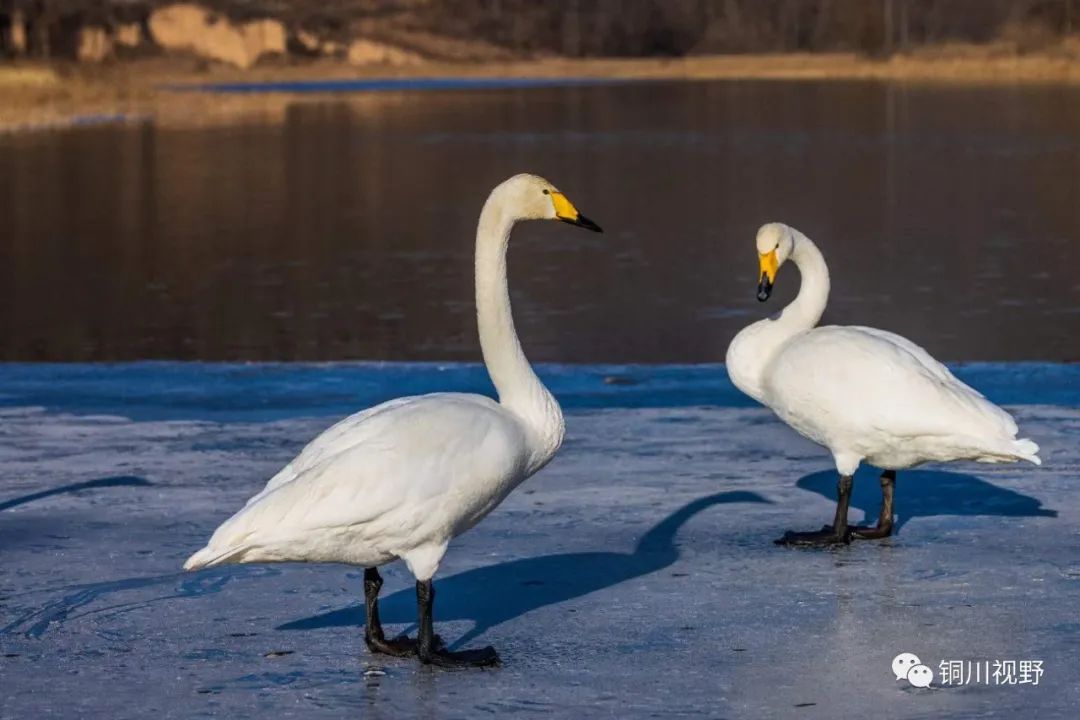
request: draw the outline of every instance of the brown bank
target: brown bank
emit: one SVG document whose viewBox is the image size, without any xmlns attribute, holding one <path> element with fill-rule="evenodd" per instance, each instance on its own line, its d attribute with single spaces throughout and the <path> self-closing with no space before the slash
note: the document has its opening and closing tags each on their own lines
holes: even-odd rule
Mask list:
<svg viewBox="0 0 1080 720">
<path fill-rule="evenodd" d="M 512 49 L 483 40 L 436 34 L 406 13 L 387 20 L 343 18 L 337 23 L 316 22 L 306 15 L 225 12 L 214 4 L 89 3 L 33 4 L 16 1 L 0 7 L 0 74 L 0 130 L 32 129 L 83 121 L 150 117 L 167 124 L 219 122 L 239 115 L 277 117 L 291 97 L 198 97 L 165 90 L 164 86 L 236 81 L 285 81 L 391 77 L 515 77 L 703 80 L 715 79 L 848 80 L 984 83 L 1080 83 L 1080 35 L 1043 36 L 1034 50 L 1028 34 L 1003 35 L 1004 39 L 982 44 L 930 44 L 882 59 L 852 52 L 698 55 L 669 59 L 570 58 Z"/>
<path fill-rule="evenodd" d="M 408 61 L 394 61 L 374 43 L 371 52 L 384 53 L 378 61 L 355 62 L 323 58 L 300 63 L 264 63 L 246 69 L 192 57 L 151 58 L 95 65 L 18 63 L 0 67 L 0 130 L 10 131 L 64 123 L 83 116 L 152 117 L 168 124 L 212 122 L 239 115 L 260 115 L 284 105 L 284 97 L 217 97 L 199 100 L 164 89 L 167 85 L 239 81 L 257 82 L 388 77 L 505 77 L 703 80 L 725 79 L 768 80 L 869 80 L 923 83 L 1023 84 L 1027 83 L 1080 84 L 1080 41 L 1074 40 L 1054 52 L 1020 55 L 998 46 L 950 46 L 879 60 L 850 53 L 710 56 L 671 59 L 578 59 L 548 58 L 517 60 L 496 59 L 465 61 L 409 57 Z"/>
</svg>

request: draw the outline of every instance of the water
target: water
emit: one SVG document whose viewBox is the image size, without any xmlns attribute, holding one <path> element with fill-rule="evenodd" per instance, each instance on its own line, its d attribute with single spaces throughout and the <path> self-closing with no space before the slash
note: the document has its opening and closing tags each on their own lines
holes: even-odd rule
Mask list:
<svg viewBox="0 0 1080 720">
<path fill-rule="evenodd" d="M 1080 91 L 1060 88 L 909 87 L 864 83 L 700 82 L 379 93 L 291 103 L 276 116 L 214 124 L 104 126 L 0 138 L 0 359 L 69 361 L 156 358 L 231 360 L 477 360 L 472 294 L 472 248 L 476 217 L 490 187 L 512 173 L 527 170 L 547 176 L 608 231 L 601 237 L 555 223 L 532 223 L 516 232 L 509 259 L 515 315 L 526 350 L 534 360 L 570 363 L 692 363 L 719 361 L 737 329 L 788 301 L 797 289 L 797 274 L 787 267 L 768 306 L 755 302 L 754 230 L 764 221 L 787 221 L 819 242 L 832 269 L 834 290 L 826 321 L 875 325 L 909 335 L 944 360 L 1080 360 L 1080 281 L 1075 274 L 1080 221 Z"/>
</svg>

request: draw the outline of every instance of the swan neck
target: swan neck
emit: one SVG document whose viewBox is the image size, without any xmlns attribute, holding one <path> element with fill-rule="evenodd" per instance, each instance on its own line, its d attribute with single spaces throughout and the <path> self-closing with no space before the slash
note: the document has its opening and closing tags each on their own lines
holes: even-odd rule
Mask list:
<svg viewBox="0 0 1080 720">
<path fill-rule="evenodd" d="M 521 418 L 533 433 L 536 444 L 534 462 L 545 463 L 560 446 L 563 434 L 563 418 L 557 402 L 535 374 L 522 349 L 513 321 L 508 287 L 506 254 L 511 231 L 517 218 L 503 207 L 494 194 L 484 206 L 477 231 L 475 266 L 476 300 L 479 336 L 484 362 L 496 390 L 500 403 Z"/>
<path fill-rule="evenodd" d="M 827 304 L 830 288 L 829 272 L 823 256 L 815 244 L 799 231 L 792 229 L 794 243 L 791 259 L 801 273 L 801 283 L 798 295 L 783 311 L 782 315 L 796 330 L 804 330 L 812 328 L 820 321 Z"/>
<path fill-rule="evenodd" d="M 811 240 L 795 229 L 791 229 L 793 246 L 790 258 L 800 271 L 801 281 L 798 296 L 776 316 L 759 321 L 747 327 L 736 336 L 729 347 L 726 362 L 730 378 L 738 388 L 760 402 L 767 404 L 764 373 L 770 362 L 784 346 L 792 338 L 816 326 L 821 318 L 827 303 L 830 285 L 828 269 L 820 252 Z"/>
</svg>

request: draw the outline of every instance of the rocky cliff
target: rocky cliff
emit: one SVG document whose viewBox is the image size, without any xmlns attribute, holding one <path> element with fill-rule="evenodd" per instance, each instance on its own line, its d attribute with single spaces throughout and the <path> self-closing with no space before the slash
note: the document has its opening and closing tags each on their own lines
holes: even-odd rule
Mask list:
<svg viewBox="0 0 1080 720">
<path fill-rule="evenodd" d="M 49 2 L 45 0 L 0 0 L 0 56 L 88 62 L 93 63 L 156 54 L 183 54 L 242 68 L 277 59 L 330 57 L 356 64 L 416 64 L 428 56 L 446 55 L 447 47 L 424 47 L 423 34 L 410 33 L 412 40 L 396 40 L 394 23 L 380 22 L 381 3 L 376 0 L 335 3 L 295 2 L 152 2 L 136 0 Z M 395 2 L 397 16 L 411 3 Z"/>
</svg>

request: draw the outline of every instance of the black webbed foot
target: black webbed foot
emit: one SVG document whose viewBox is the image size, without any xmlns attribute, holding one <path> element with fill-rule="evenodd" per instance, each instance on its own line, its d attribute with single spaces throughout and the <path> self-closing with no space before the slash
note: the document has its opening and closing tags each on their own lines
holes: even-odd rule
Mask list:
<svg viewBox="0 0 1080 720">
<path fill-rule="evenodd" d="M 418 605 L 418 635 L 416 649 L 416 655 L 422 663 L 447 668 L 492 667 L 499 665 L 499 658 L 494 648 L 490 646 L 477 650 L 449 651 L 439 642 L 433 630 L 432 610 L 435 594 L 431 579 L 423 581 L 418 580 L 416 584 Z"/>
<path fill-rule="evenodd" d="M 779 545 L 792 546 L 833 546 L 843 544 L 849 544 L 851 540 L 851 530 L 847 524 L 847 520 L 852 484 L 852 476 L 840 475 L 837 488 L 838 498 L 833 524 L 823 526 L 821 530 L 816 532 L 799 532 L 789 531 L 785 533 L 783 537 L 773 542 Z"/>
<path fill-rule="evenodd" d="M 480 649 L 466 650 L 453 652 L 442 648 L 432 648 L 428 653 L 417 652 L 421 662 L 445 668 L 494 667 L 499 666 L 500 660 L 495 650 L 491 645 Z"/>
<path fill-rule="evenodd" d="M 826 546 L 842 544 L 847 544 L 851 543 L 852 528 L 845 528 L 840 531 L 830 525 L 824 525 L 820 531 L 802 532 L 787 531 L 783 537 L 774 541 L 776 545 L 793 546 Z"/>
<path fill-rule="evenodd" d="M 885 526 L 854 526 L 849 528 L 852 538 L 857 539 L 881 539 L 891 536 L 892 532 L 892 524 Z"/>
<path fill-rule="evenodd" d="M 395 657 L 408 657 L 417 653 L 417 640 L 405 635 L 401 635 L 392 639 L 364 637 L 369 650 L 373 653 L 383 654 Z M 441 649 L 445 647 L 443 640 L 439 635 L 435 635 L 433 639 L 435 649 Z"/>
</svg>

